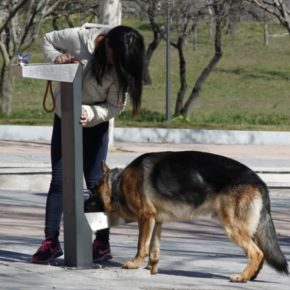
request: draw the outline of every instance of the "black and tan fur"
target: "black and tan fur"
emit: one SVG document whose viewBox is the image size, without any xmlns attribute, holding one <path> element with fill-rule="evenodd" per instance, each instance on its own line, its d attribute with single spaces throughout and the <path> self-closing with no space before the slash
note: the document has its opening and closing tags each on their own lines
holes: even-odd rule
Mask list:
<svg viewBox="0 0 290 290">
<path fill-rule="evenodd" d="M 234 282 L 244 282 L 255 279 L 259 273 L 265 261 L 278 272 L 288 274 L 288 264 L 278 244 L 275 230 L 270 211 L 270 203 L 268 190 L 264 182 L 250 169 L 237 161 L 221 156 L 208 153 L 192 151 L 170 152 L 147 153 L 134 160 L 125 169 L 116 169 L 110 170 L 104 163 L 104 179 L 97 185 L 96 194 L 100 195 L 106 211 L 110 212 L 114 211 L 123 218 L 138 221 L 139 231 L 138 250 L 135 258 L 122 266 L 129 269 L 138 268 L 146 256 L 149 256 L 148 268 L 152 274 L 157 273 L 160 250 L 161 227 L 163 222 L 189 220 L 199 215 L 209 214 L 219 220 L 229 238 L 243 249 L 249 262 L 241 274 L 234 275 L 229 279 Z"/>
</svg>

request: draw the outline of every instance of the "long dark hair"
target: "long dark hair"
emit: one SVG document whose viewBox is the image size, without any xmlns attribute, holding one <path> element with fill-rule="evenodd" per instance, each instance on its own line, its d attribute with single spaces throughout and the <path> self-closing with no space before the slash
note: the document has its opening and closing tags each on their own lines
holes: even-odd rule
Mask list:
<svg viewBox="0 0 290 290">
<path fill-rule="evenodd" d="M 121 25 L 115 27 L 110 30 L 103 40 L 95 50 L 93 54 L 92 67 L 92 74 L 100 85 L 106 72 L 110 70 L 111 66 L 114 66 L 119 84 L 119 93 L 124 97 L 126 92 L 128 92 L 133 106 L 133 115 L 139 114 L 141 102 L 144 62 L 144 50 L 145 52 L 144 40 L 141 34 L 131 27 Z M 107 46 L 112 49 L 113 57 L 113 64 L 109 64 L 107 60 L 106 47 Z"/>
</svg>

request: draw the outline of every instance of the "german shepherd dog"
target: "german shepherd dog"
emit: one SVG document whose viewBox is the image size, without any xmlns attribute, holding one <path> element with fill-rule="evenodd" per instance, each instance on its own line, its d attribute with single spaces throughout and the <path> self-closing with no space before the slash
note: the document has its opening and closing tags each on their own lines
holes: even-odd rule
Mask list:
<svg viewBox="0 0 290 290">
<path fill-rule="evenodd" d="M 242 273 L 231 276 L 230 281 L 235 282 L 244 282 L 255 279 L 262 268 L 264 260 L 279 273 L 289 274 L 287 261 L 278 244 L 277 238 L 270 211 L 270 201 L 267 187 L 257 174 L 243 164 L 229 158 L 209 153 L 193 151 L 183 151 L 181 152 L 167 152 L 147 153 L 140 156 L 123 169 L 117 168 L 110 170 L 107 165 L 103 163 L 103 179 L 97 184 L 96 189 L 93 193 L 101 199 L 106 212 L 113 212 L 127 220 L 138 221 L 139 228 L 138 247 L 137 253 L 134 259 L 123 264 L 123 268 L 134 269 L 140 266 L 145 257 L 149 255 L 149 261 L 147 267 L 153 274 L 157 273 L 160 251 L 161 226 L 163 222 L 189 220 L 201 214 L 209 214 L 218 219 L 223 226 L 228 237 L 243 249 L 249 262 Z"/>
</svg>

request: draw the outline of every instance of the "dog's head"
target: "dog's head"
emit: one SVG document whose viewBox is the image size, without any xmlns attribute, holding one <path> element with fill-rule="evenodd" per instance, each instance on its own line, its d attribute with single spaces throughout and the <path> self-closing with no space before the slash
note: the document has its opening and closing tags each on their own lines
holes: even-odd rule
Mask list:
<svg viewBox="0 0 290 290">
<path fill-rule="evenodd" d="M 107 212 L 111 212 L 115 210 L 116 209 L 118 197 L 117 198 L 118 191 L 116 187 L 118 177 L 121 170 L 116 168 L 111 170 L 103 160 L 102 165 L 102 170 L 103 176 L 101 180 L 97 182 L 95 189 L 92 190 L 92 194 L 97 197 L 102 201 L 104 209 Z"/>
</svg>

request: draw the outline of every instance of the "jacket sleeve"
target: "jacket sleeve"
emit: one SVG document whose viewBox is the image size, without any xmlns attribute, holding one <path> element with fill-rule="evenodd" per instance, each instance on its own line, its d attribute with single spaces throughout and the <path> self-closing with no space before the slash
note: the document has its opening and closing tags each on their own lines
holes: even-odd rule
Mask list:
<svg viewBox="0 0 290 290">
<path fill-rule="evenodd" d="M 120 97 L 119 94 L 118 89 L 116 85 L 112 84 L 109 89 L 108 91 L 108 95 L 107 99 L 103 102 L 95 105 L 83 105 L 82 107 L 87 111 L 88 115 L 88 122 L 86 126 L 84 127 L 92 127 L 103 122 L 108 121 L 112 118 L 113 118 L 120 114 L 124 109 L 126 105 L 127 95 L 123 96 L 120 93 Z"/>
<path fill-rule="evenodd" d="M 43 52 L 45 56 L 48 61 L 53 62 L 55 58 L 63 53 L 70 53 L 76 56 L 77 56 L 77 52 L 81 51 L 80 50 L 80 46 L 79 33 L 78 35 L 79 28 L 68 28 L 63 30 L 57 31 L 53 31 L 45 34 L 43 40 Z"/>
</svg>

